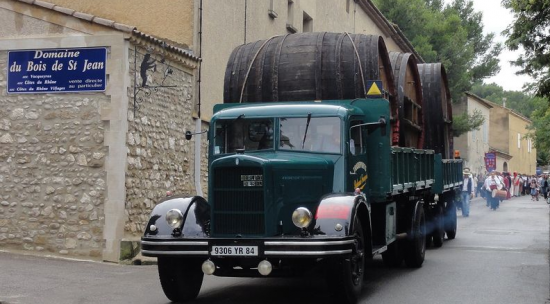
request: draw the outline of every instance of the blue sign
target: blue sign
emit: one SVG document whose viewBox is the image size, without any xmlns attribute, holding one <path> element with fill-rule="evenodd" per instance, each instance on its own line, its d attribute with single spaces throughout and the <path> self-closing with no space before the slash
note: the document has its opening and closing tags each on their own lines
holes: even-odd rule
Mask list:
<svg viewBox="0 0 550 304">
<path fill-rule="evenodd" d="M 49 93 L 72 92 L 105 91 L 106 83 L 106 64 L 107 52 L 106 48 L 77 48 L 73 49 L 50 49 L 36 50 L 10 51 L 8 57 L 8 81 L 7 94 L 30 93 Z"/>
</svg>

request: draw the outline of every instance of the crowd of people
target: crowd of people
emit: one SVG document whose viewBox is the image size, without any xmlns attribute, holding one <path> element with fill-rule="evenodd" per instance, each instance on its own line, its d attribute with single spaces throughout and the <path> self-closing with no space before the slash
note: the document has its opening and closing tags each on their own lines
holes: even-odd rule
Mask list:
<svg viewBox="0 0 550 304">
<path fill-rule="evenodd" d="M 550 204 L 549 196 L 550 188 L 548 174 L 543 174 L 538 176 L 532 175 L 504 172 L 492 171 L 485 176 L 482 174 L 471 174 L 469 169 L 464 169 L 463 173 L 464 177 L 464 181 L 462 191 L 462 214 L 465 218 L 469 216 L 469 202 L 471 198 L 480 196 L 486 199 L 486 206 L 494 210 L 499 209 L 501 201 L 530 194 L 532 201 L 538 201 L 542 196 Z"/>
</svg>

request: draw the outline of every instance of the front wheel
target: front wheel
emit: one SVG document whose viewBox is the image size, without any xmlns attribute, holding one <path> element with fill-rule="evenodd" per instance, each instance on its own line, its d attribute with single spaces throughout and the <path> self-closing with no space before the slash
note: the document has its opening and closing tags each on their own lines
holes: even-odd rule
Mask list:
<svg viewBox="0 0 550 304">
<path fill-rule="evenodd" d="M 409 235 L 409 239 L 406 246 L 404 259 L 407 266 L 417 268 L 422 266 L 425 257 L 426 243 L 426 225 L 424 209 L 421 203 L 418 203 L 416 207 L 413 215 L 411 229 Z"/>
<path fill-rule="evenodd" d="M 183 302 L 195 299 L 198 295 L 201 288 L 204 274 L 201 269 L 201 261 L 193 258 L 186 259 L 169 257 L 158 257 L 158 268 L 161 285 L 166 297 L 173 302 Z"/>
<path fill-rule="evenodd" d="M 356 217 L 353 227 L 353 233 L 355 236 L 355 247 L 350 257 L 344 258 L 335 258 L 329 260 L 330 265 L 327 279 L 328 283 L 334 290 L 335 300 L 339 303 L 356 303 L 361 293 L 363 279 L 364 275 L 365 259 L 365 240 L 361 223 Z"/>
</svg>

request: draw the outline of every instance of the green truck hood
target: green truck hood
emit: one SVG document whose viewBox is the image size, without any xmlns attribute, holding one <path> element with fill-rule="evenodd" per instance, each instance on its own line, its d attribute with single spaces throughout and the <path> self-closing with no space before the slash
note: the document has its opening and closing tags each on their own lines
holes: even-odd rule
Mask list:
<svg viewBox="0 0 550 304">
<path fill-rule="evenodd" d="M 213 208 L 213 234 L 219 236 L 226 235 L 223 230 L 233 230 L 216 225 L 216 220 L 226 216 L 225 220 L 229 221 L 242 215 L 243 219 L 250 214 L 256 212 L 259 217 L 262 212 L 264 219 L 265 229 L 262 234 L 253 232 L 251 236 L 263 236 L 276 235 L 281 233 L 290 234 L 299 233 L 299 229 L 292 224 L 291 217 L 293 211 L 298 207 L 306 207 L 314 214 L 322 196 L 333 192 L 334 165 L 342 156 L 313 155 L 304 153 L 282 152 L 278 151 L 249 154 L 234 154 L 219 158 L 212 162 L 210 174 L 209 200 Z M 249 203 L 251 193 L 256 193 L 254 197 L 260 197 L 258 192 L 262 192 L 260 201 Z M 261 179 L 256 177 L 261 174 Z M 257 183 L 261 180 L 261 186 Z"/>
</svg>

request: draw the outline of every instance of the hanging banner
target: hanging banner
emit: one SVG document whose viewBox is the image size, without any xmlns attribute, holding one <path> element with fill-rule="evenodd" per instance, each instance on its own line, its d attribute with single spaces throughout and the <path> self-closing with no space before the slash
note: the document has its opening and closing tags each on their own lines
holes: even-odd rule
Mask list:
<svg viewBox="0 0 550 304">
<path fill-rule="evenodd" d="M 485 164 L 487 172 L 491 172 L 495 170 L 496 170 L 496 153 L 485 153 Z"/>
<path fill-rule="evenodd" d="M 8 85 L 7 94 L 32 93 L 85 92 L 90 91 L 105 91 L 106 83 L 106 64 L 107 52 L 106 48 L 76 48 L 72 49 L 50 49 L 15 51 L 9 51 L 8 58 Z"/>
</svg>

